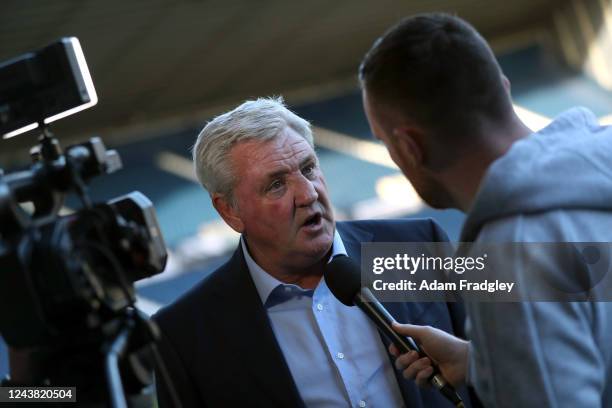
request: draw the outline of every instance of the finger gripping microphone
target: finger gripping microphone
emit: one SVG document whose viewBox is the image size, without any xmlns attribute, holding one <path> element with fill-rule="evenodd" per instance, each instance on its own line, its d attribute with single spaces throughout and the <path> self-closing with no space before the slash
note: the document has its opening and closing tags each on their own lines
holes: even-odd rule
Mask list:
<svg viewBox="0 0 612 408">
<path fill-rule="evenodd" d="M 324 274 L 325 281 L 330 290 L 339 301 L 348 306 L 357 306 L 375 323 L 380 332 L 398 348 L 402 354 L 415 350 L 421 357 L 427 356 L 411 337 L 406 337 L 393 330 L 392 323 L 396 321 L 377 299 L 367 287 L 362 286 L 359 266 L 346 256 L 337 256 L 327 265 Z M 463 401 L 453 387 L 442 375 L 439 369 L 432 361 L 433 373 L 429 379 L 430 384 L 439 391 L 458 408 L 464 408 Z"/>
</svg>

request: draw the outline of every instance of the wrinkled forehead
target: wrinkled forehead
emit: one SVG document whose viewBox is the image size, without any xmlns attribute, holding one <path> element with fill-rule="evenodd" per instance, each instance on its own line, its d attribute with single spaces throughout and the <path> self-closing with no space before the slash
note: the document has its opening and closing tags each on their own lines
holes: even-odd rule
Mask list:
<svg viewBox="0 0 612 408">
<path fill-rule="evenodd" d="M 293 169 L 310 160 L 317 161 L 316 153 L 309 143 L 292 129 L 288 128 L 272 139 L 260 140 L 262 139 L 250 139 L 240 142 L 232 147 L 230 154 L 231 159 L 235 168 L 250 171 L 254 171 L 267 173 L 271 171 L 280 171 L 283 169 Z"/>
</svg>

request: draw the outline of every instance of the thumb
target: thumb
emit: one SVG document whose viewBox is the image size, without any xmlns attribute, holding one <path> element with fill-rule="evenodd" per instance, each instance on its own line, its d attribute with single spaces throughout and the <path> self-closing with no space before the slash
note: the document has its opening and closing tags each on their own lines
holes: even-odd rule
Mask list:
<svg viewBox="0 0 612 408">
<path fill-rule="evenodd" d="M 392 327 L 396 332 L 405 336 L 411 337 L 419 343 L 421 343 L 422 338 L 425 333 L 426 329 L 425 327 L 416 325 L 408 324 L 401 324 L 397 322 L 393 322 Z"/>
</svg>

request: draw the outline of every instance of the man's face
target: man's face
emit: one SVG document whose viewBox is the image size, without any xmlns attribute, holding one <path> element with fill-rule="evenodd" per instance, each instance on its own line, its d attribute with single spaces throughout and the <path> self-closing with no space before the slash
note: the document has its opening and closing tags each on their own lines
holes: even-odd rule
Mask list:
<svg viewBox="0 0 612 408">
<path fill-rule="evenodd" d="M 444 208 L 455 207 L 454 201 L 446 189 L 430 172 L 426 170 L 423 164 L 424 157 L 428 154 L 422 145 L 417 147 L 422 149 L 420 153 L 423 158 L 421 161 L 417 160 L 414 150 L 407 144 L 402 142 L 399 138 L 404 136 L 394 135 L 393 132 L 399 124 L 398 120 L 389 112 L 385 112 L 383 108 L 375 103 L 364 88 L 362 92 L 362 99 L 365 113 L 370 125 L 371 131 L 376 138 L 382 141 L 389 152 L 390 156 L 413 186 L 421 198 L 433 208 Z"/>
<path fill-rule="evenodd" d="M 252 140 L 237 144 L 229 151 L 236 181 L 234 192 L 235 211 L 242 225 L 242 232 L 246 238 L 250 253 L 261 266 L 272 265 L 289 270 L 308 267 L 320 261 L 331 248 L 335 228 L 333 212 L 328 196 L 326 184 L 314 151 L 306 141 L 291 128 L 287 128 L 276 138 L 265 142 Z"/>
</svg>

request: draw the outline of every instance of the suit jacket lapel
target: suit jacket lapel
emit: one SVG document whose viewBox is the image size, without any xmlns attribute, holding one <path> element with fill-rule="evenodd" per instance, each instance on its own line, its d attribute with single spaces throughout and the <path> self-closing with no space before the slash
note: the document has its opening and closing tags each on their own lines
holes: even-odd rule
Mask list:
<svg viewBox="0 0 612 408">
<path fill-rule="evenodd" d="M 356 263 L 361 263 L 361 243 L 371 242 L 373 238 L 373 233 L 357 226 L 346 223 L 338 222 L 336 225 L 338 231 L 341 237 L 346 250 L 349 257 L 353 259 Z"/>
<path fill-rule="evenodd" d="M 230 333 L 227 340 L 231 346 L 227 348 L 236 354 L 235 361 L 247 370 L 252 373 L 252 386 L 258 385 L 262 394 L 269 397 L 270 406 L 289 406 L 304 407 L 303 402 L 272 329 L 270 321 L 250 275 L 240 246 L 228 264 L 223 285 L 219 285 L 216 294 L 220 312 L 226 316 L 225 320 L 227 324 L 223 331 Z"/>
</svg>

